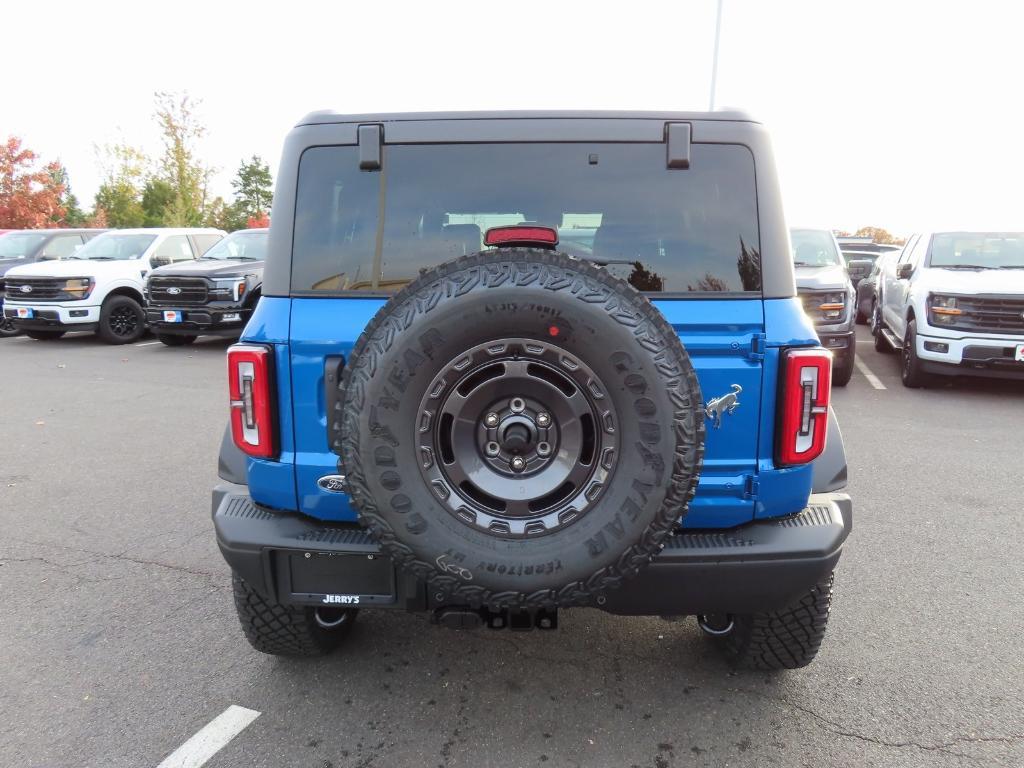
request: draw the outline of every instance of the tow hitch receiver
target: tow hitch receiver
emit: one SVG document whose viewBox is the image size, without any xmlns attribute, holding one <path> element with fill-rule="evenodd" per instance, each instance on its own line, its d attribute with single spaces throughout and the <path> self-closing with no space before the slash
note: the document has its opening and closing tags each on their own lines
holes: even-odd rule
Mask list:
<svg viewBox="0 0 1024 768">
<path fill-rule="evenodd" d="M 433 623 L 455 629 L 474 629 L 485 626 L 491 629 L 510 629 L 514 631 L 528 631 L 533 629 L 550 630 L 558 629 L 558 609 L 525 609 L 492 611 L 488 609 L 476 609 L 458 606 L 445 606 L 435 609 L 432 618 Z"/>
</svg>

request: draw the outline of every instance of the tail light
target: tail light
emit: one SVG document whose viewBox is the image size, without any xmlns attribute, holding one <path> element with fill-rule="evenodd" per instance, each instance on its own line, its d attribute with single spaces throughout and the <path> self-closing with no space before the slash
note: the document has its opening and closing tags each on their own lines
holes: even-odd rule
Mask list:
<svg viewBox="0 0 1024 768">
<path fill-rule="evenodd" d="M 258 345 L 236 344 L 228 348 L 228 372 L 232 434 L 235 444 L 248 455 L 261 458 L 270 458 L 276 455 L 275 425 L 273 420 L 272 379 L 272 353 L 270 348 Z"/>
<path fill-rule="evenodd" d="M 819 348 L 789 350 L 784 356 L 781 398 L 781 424 L 778 439 L 777 464 L 781 466 L 801 465 L 812 461 L 820 455 L 825 447 L 830 398 L 832 354 L 826 350 Z"/>
<path fill-rule="evenodd" d="M 485 233 L 484 242 L 485 246 L 537 246 L 554 248 L 558 243 L 557 231 L 553 227 L 526 225 L 511 225 L 491 228 Z"/>
</svg>

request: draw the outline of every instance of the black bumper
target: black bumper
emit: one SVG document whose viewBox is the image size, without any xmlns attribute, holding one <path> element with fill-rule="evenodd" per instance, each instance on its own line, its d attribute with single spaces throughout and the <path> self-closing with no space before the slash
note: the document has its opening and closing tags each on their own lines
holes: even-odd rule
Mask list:
<svg viewBox="0 0 1024 768">
<path fill-rule="evenodd" d="M 190 307 L 148 306 L 146 310 L 147 323 L 154 332 L 162 334 L 187 335 L 210 335 L 234 338 L 240 336 L 252 312 L 251 309 L 236 307 L 212 307 L 203 305 Z M 180 311 L 183 317 L 182 322 L 164 322 L 162 313 L 167 310 Z M 223 321 L 223 315 L 239 315 L 239 320 Z"/>
<path fill-rule="evenodd" d="M 851 327 L 849 330 L 835 331 L 817 330 L 817 334 L 823 347 L 832 351 L 835 356 L 844 358 L 848 356 L 852 356 L 855 352 L 855 329 Z"/>
<path fill-rule="evenodd" d="M 988 361 L 966 360 L 960 364 L 939 362 L 930 360 L 920 360 L 921 368 L 927 373 L 945 376 L 958 377 L 969 377 L 992 378 L 1024 381 L 1024 363 L 1003 359 L 993 359 Z"/>
<path fill-rule="evenodd" d="M 650 566 L 620 589 L 598 598 L 593 607 L 623 615 L 687 615 L 699 613 L 747 613 L 785 607 L 834 570 L 852 526 L 852 504 L 848 494 L 812 494 L 807 508 L 795 516 L 775 521 L 759 521 L 722 531 L 686 531 L 673 536 Z M 329 524 L 298 516 L 279 513 L 254 505 L 243 485 L 223 484 L 213 491 L 213 517 L 219 547 L 229 566 L 259 591 L 283 603 L 315 605 L 325 602 L 326 595 L 342 596 L 364 607 L 389 607 L 414 611 L 438 608 L 415 577 L 398 573 L 363 529 L 356 525 Z"/>
</svg>

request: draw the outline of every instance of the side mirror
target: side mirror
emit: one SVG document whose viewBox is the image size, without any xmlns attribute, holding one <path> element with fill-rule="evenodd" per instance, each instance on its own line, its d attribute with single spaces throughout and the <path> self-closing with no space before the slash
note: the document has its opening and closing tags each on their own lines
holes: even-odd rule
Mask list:
<svg viewBox="0 0 1024 768">
<path fill-rule="evenodd" d="M 902 280 L 909 279 L 913 273 L 913 265 L 908 262 L 897 265 L 896 275 L 897 279 Z"/>
<path fill-rule="evenodd" d="M 151 260 L 151 268 L 157 268 L 169 264 L 170 260 L 166 258 L 158 257 L 153 257 Z"/>
</svg>

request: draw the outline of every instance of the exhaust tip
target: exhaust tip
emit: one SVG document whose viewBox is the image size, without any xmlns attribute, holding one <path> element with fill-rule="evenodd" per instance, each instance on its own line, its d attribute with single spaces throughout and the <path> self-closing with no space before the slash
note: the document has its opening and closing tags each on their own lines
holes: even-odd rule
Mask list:
<svg viewBox="0 0 1024 768">
<path fill-rule="evenodd" d="M 334 629 L 341 626 L 350 620 L 351 615 L 349 611 L 344 609 L 330 608 L 325 609 L 317 608 L 314 611 L 315 622 L 322 628 L 327 629 Z"/>
<path fill-rule="evenodd" d="M 718 637 L 729 635 L 735 627 L 735 623 L 732 614 L 698 614 L 696 617 L 698 625 L 703 632 L 709 636 Z"/>
</svg>

